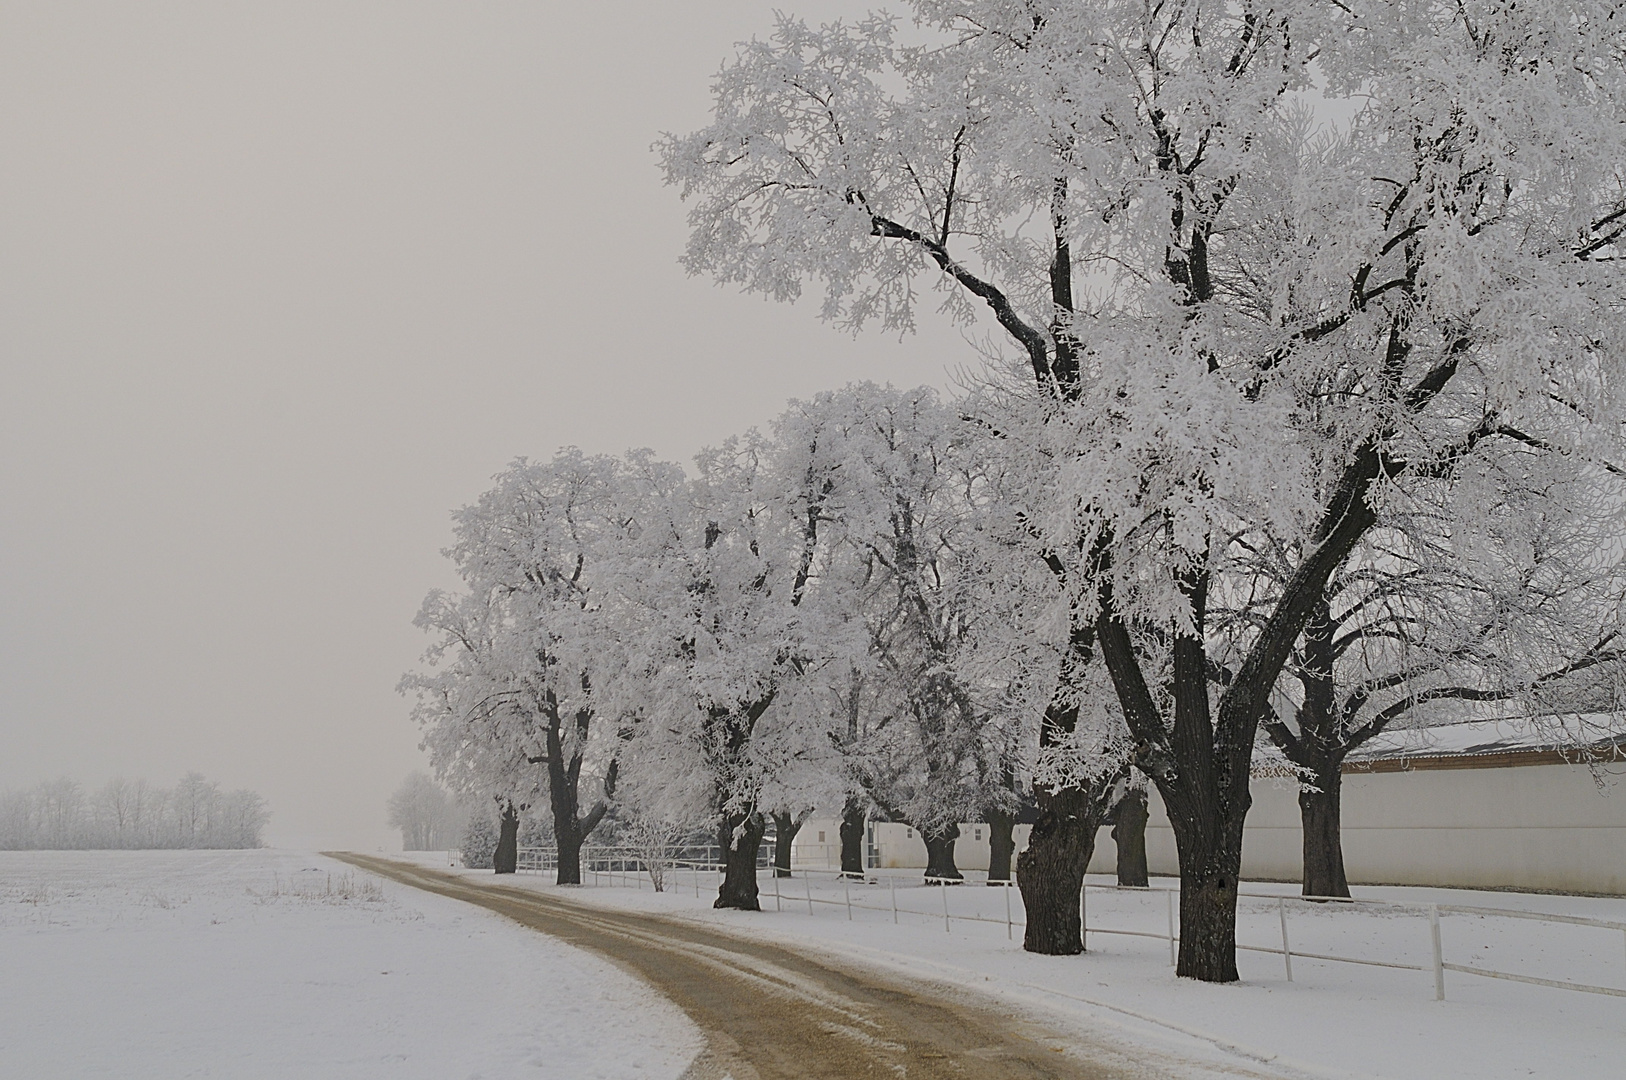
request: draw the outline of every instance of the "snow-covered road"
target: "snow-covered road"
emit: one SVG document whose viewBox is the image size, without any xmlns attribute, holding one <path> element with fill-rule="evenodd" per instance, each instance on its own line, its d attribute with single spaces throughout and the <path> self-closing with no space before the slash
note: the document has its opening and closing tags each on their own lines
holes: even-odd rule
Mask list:
<svg viewBox="0 0 1626 1080">
<path fill-rule="evenodd" d="M 1298 959 L 1287 983 L 1280 956 L 1246 951 L 1238 957 L 1243 981 L 1226 987 L 1175 978 L 1168 962 L 1163 895 L 1090 891 L 1091 926 L 1137 929 L 1150 937 L 1092 935 L 1086 957 L 1043 957 L 1022 952 L 1020 927 L 1006 940 L 1003 891 L 975 884 L 947 891 L 921 886 L 919 872 L 899 872 L 897 924 L 890 910 L 894 896 L 886 884 L 843 888 L 831 874 L 798 875 L 780 884 L 783 896 L 776 903 L 772 878 L 762 875 L 764 912 L 746 913 L 711 909 L 715 877 L 679 871 L 668 892 L 655 894 L 638 874 L 599 874 L 596 884 L 561 890 L 543 876 L 524 874 L 508 880 L 516 885 L 622 911 L 655 913 L 917 978 L 973 987 L 1016 1008 L 1038 1008 L 1057 1029 L 1113 1033 L 1156 1052 L 1209 1054 L 1238 1068 L 1333 1080 L 1496 1080 L 1526 1077 L 1611 1080 L 1626 1073 L 1626 1000 L 1450 973 L 1447 1001 L 1433 1001 L 1432 974 Z M 1483 905 L 1626 921 L 1626 899 L 1358 886 L 1357 895 L 1403 904 L 1411 913 L 1288 904 L 1294 948 L 1428 964 L 1429 922 L 1417 913 L 1430 903 Z M 1626 986 L 1626 955 L 1620 931 L 1455 915 L 1443 919 L 1447 958 L 1558 978 Z M 1267 946 L 1281 941 L 1277 904 L 1249 898 L 1240 911 L 1240 939 Z M 1249 884 L 1250 890 L 1294 892 L 1294 886 Z M 940 913 L 946 900 L 956 917 L 947 933 Z M 460 871 L 478 881 L 491 881 L 490 871 Z M 975 913 L 991 922 L 960 921 Z M 849 922 L 845 898 L 855 905 Z"/>
<path fill-rule="evenodd" d="M 602 894 L 575 889 L 536 890 L 490 874 L 456 874 L 386 859 L 346 854 L 338 857 L 425 889 L 499 911 L 528 926 L 609 956 L 649 981 L 692 1016 L 704 1032 L 709 1046 L 694 1068 L 695 1080 L 850 1080 L 887 1077 L 932 1080 L 1230 1080 L 1284 1076 L 1279 1070 L 1251 1068 L 1204 1045 L 1178 1050 L 1141 1039 L 1124 1039 L 1120 1028 L 1086 1021 L 1057 1025 L 1030 1008 L 989 997 L 961 978 L 909 975 L 854 957 L 834 957 L 830 948 L 797 948 L 698 922 L 609 909 L 592 902 Z"/>
<path fill-rule="evenodd" d="M 615 966 L 472 906 L 372 878 L 319 855 L 263 850 L 235 852 L 0 852 L 0 1076 L 32 1078 L 354 1078 L 597 1078 L 669 1080 L 681 1074 L 702 1045 L 699 1032 L 679 1010 Z"/>
</svg>

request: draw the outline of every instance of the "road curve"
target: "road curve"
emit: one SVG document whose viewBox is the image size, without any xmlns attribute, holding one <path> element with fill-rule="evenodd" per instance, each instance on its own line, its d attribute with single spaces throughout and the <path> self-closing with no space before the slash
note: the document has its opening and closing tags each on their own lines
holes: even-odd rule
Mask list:
<svg viewBox="0 0 1626 1080">
<path fill-rule="evenodd" d="M 708 1047 L 683 1080 L 856 1080 L 860 1078 L 1006 1080 L 1113 1080 L 1177 1075 L 1144 1062 L 1128 1062 L 1121 1050 L 1101 1049 L 1109 1065 L 1083 1059 L 1076 1036 L 1063 1039 L 988 1005 L 955 999 L 938 990 L 866 969 L 841 965 L 785 946 L 742 938 L 702 925 L 644 914 L 605 910 L 527 889 L 480 883 L 406 863 L 350 853 L 326 853 L 359 868 L 417 888 L 475 904 L 610 959 L 645 979 L 687 1013 L 706 1036 Z"/>
</svg>

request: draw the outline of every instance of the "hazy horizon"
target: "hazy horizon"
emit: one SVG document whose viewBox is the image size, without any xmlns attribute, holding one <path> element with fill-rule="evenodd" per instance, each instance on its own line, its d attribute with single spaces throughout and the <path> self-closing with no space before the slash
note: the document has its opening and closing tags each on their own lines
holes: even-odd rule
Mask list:
<svg viewBox="0 0 1626 1080">
<path fill-rule="evenodd" d="M 856 379 L 942 385 L 978 357 L 945 320 L 926 318 L 917 337 L 848 336 L 817 322 L 816 302 L 776 305 L 686 276 L 677 263 L 686 234 L 684 205 L 661 181 L 650 146 L 662 130 L 689 131 L 708 117 L 710 79 L 738 41 L 771 28 L 772 4 L 678 5 L 644 2 L 583 8 L 572 4 L 0 4 L 0 164 L 9 198 L 0 210 L 0 332 L 8 391 L 0 431 L 0 687 L 0 791 L 66 775 L 92 790 L 117 774 L 167 786 L 189 770 L 266 796 L 273 845 L 398 848 L 385 823 L 385 798 L 425 758 L 395 683 L 428 643 L 410 622 L 426 590 L 453 582 L 439 549 L 450 541 L 449 516 L 515 456 L 546 457 L 565 444 L 605 453 L 642 445 L 675 459 L 774 416 L 787 400 Z M 862 12 L 870 5 L 809 2 L 791 8 L 815 20 Z"/>
</svg>

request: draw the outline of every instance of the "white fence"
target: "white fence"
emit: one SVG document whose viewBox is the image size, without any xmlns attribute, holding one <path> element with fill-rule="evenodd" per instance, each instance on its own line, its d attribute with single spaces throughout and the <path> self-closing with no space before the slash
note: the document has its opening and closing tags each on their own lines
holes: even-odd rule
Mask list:
<svg viewBox="0 0 1626 1080">
<path fill-rule="evenodd" d="M 1239 893 L 1239 899 L 1274 908 L 1281 944 L 1238 940 L 1238 950 L 1281 956 L 1286 980 L 1294 981 L 1293 962 L 1307 960 L 1432 974 L 1436 1000 L 1445 999 L 1447 972 L 1626 998 L 1626 922 L 1515 909 L 1451 904 L 1410 904 L 1366 899 L 1324 898 L 1250 891 Z M 931 911 L 909 901 L 920 894 L 913 882 L 937 886 L 936 879 L 874 870 L 860 878 L 834 871 L 799 868 L 791 878 L 782 878 L 763 865 L 769 876 L 759 883 L 760 902 L 776 911 L 815 913 L 820 905 L 842 909 L 849 921 L 870 914 L 899 923 L 905 918 L 939 920 L 948 933 L 956 922 L 1003 926 L 1009 940 L 1027 923 L 1019 889 L 997 882 L 978 884 L 968 891 L 940 886 Z M 1526 920 L 1606 931 L 1621 936 L 1622 986 L 1608 986 L 1571 979 L 1560 979 L 1448 960 L 1441 917 L 1454 915 L 1496 920 Z M 1178 887 L 1156 885 L 1139 888 L 1087 881 L 1079 899 L 1085 944 L 1091 935 L 1111 935 L 1165 941 L 1171 966 L 1178 953 Z M 1398 956 L 1355 955 L 1293 945 L 1291 913 L 1326 915 L 1339 909 L 1418 919 L 1414 942 L 1426 943 L 1425 962 L 1411 962 Z M 663 865 L 666 888 L 700 897 L 715 887 L 720 867 L 717 848 L 677 850 L 654 862 Z M 583 853 L 583 883 L 640 887 L 648 874 L 648 854 L 626 849 L 594 849 Z M 1141 906 L 1139 927 L 1090 920 L 1090 896 L 1104 894 L 1136 895 L 1153 903 Z M 522 869 L 538 872 L 552 868 L 551 851 L 522 848 Z M 984 903 L 951 904 L 951 896 L 988 895 L 987 889 L 1003 894 L 990 915 Z M 885 886 L 886 900 L 878 904 L 872 890 Z M 1147 927 L 1147 914 L 1156 915 L 1156 930 Z M 900 904 L 900 881 L 904 883 L 905 901 Z"/>
<path fill-rule="evenodd" d="M 652 862 L 659 868 L 702 867 L 716 871 L 721 870 L 721 850 L 715 845 L 689 845 L 672 847 L 661 853 L 627 847 L 583 846 L 580 865 L 584 880 L 597 880 L 598 876 L 624 881 L 633 875 L 647 873 Z M 520 847 L 517 854 L 516 871 L 520 873 L 544 873 L 557 870 L 557 852 L 555 848 L 533 847 Z M 759 854 L 758 870 L 767 869 L 771 860 L 767 854 Z"/>
</svg>

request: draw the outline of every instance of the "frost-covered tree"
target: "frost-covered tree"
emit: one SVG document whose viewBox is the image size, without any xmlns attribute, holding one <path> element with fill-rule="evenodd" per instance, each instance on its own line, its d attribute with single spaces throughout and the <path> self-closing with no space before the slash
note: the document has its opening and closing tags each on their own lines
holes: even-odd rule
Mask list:
<svg viewBox="0 0 1626 1080">
<path fill-rule="evenodd" d="M 455 846 L 463 828 L 463 816 L 449 795 L 424 772 L 416 771 L 408 775 L 387 800 L 388 827 L 401 830 L 403 850 L 412 851 L 446 850 Z"/>
<path fill-rule="evenodd" d="M 1280 4 L 915 0 L 922 44 L 901 45 L 888 18 L 815 28 L 785 17 L 770 41 L 749 43 L 717 79 L 715 123 L 662 146 L 668 175 L 694 202 L 689 267 L 787 300 L 818 279 L 832 320 L 908 328 L 922 278 L 940 284 L 955 315 L 983 306 L 1017 346 L 1060 482 L 1033 493 L 1031 525 L 1048 543 L 1073 604 L 1073 672 L 1097 652 L 1110 672 L 1122 718 L 1171 816 L 1182 872 L 1180 975 L 1234 981 L 1236 891 L 1254 740 L 1285 668 L 1335 575 L 1376 525 L 1390 492 L 1410 474 L 1454 482 L 1494 443 L 1525 438 L 1574 454 L 1618 434 L 1623 298 L 1612 256 L 1626 226 L 1621 118 L 1622 30 L 1614 4 L 1435 0 L 1412 4 L 1301 0 Z M 1245 639 L 1221 638 L 1207 615 L 1238 536 L 1261 529 L 1302 554 Z M 1340 128 L 1317 130 L 1306 103 L 1318 90 L 1353 114 Z M 1236 661 L 1223 688 L 1211 688 L 1212 649 Z M 1072 843 L 1063 813 L 1049 834 Z"/>
<path fill-rule="evenodd" d="M 546 801 L 552 815 L 560 884 L 580 884 L 580 847 L 606 812 L 616 781 L 616 732 L 598 721 L 598 688 L 619 669 L 615 635 L 606 627 L 598 591 L 608 570 L 599 564 L 613 546 L 622 471 L 616 458 L 586 456 L 571 448 L 545 464 L 519 461 L 498 476 L 495 486 L 456 516 L 456 543 L 448 551 L 467 587 L 456 597 L 436 590 L 426 600 L 416 622 L 438 636 L 426 655 L 426 670 L 403 679 L 402 690 L 417 695 L 416 715 L 436 771 L 463 795 L 488 795 L 503 801 L 500 871 L 507 866 L 524 808 Z M 581 791 L 584 779 L 603 794 L 584 812 Z"/>
<path fill-rule="evenodd" d="M 1331 578 L 1284 670 L 1284 682 L 1265 730 L 1301 778 L 1305 895 L 1349 896 L 1340 838 L 1342 765 L 1349 754 L 1393 726 L 1420 726 L 1455 718 L 1482 703 L 1513 702 L 1536 721 L 1569 705 L 1579 687 L 1587 710 L 1619 714 L 1624 704 L 1618 692 L 1596 693 L 1600 676 L 1617 680 L 1625 654 L 1622 619 L 1626 590 L 1626 488 L 1611 467 L 1508 438 L 1447 485 L 1422 475 L 1405 478 L 1393 489 L 1376 526 Z M 1295 554 L 1262 542 L 1248 546 L 1245 564 L 1259 575 L 1250 582 L 1267 601 L 1291 575 Z M 1234 615 L 1246 621 L 1259 600 L 1252 596 Z"/>
<path fill-rule="evenodd" d="M 1005 782 L 1021 740 L 1009 738 L 1011 670 L 1021 663 L 999 621 L 1012 579 L 1001 564 L 1010 553 L 987 541 L 990 494 L 982 461 L 983 433 L 939 401 L 935 392 L 859 384 L 794 405 L 775 425 L 788 472 L 805 475 L 824 498 L 827 586 L 817 600 L 862 623 L 867 654 L 832 669 L 833 738 L 870 801 L 920 830 L 928 849 L 928 876 L 947 881 L 961 878 L 952 858 L 959 821 L 978 820 L 989 810 L 1014 810 L 1015 796 Z M 858 738 L 864 708 L 881 711 Z"/>
<path fill-rule="evenodd" d="M 757 910 L 756 862 L 765 830 L 762 796 L 767 769 L 783 757 L 780 746 L 765 754 L 759 738 L 766 714 L 781 701 L 812 660 L 814 634 L 801 607 L 812 580 L 818 551 L 820 495 L 773 472 L 772 445 L 753 434 L 700 454 L 693 479 L 677 468 L 641 455 L 628 465 L 635 482 L 622 514 L 625 526 L 615 561 L 616 619 L 627 659 L 618 687 L 629 719 L 629 777 L 647 814 L 682 822 L 702 813 L 715 819 L 726 866 L 715 906 Z M 781 724 L 774 744 L 785 742 L 787 727 Z"/>
</svg>

